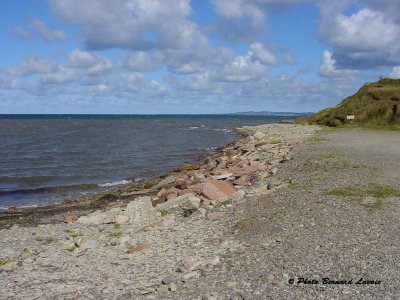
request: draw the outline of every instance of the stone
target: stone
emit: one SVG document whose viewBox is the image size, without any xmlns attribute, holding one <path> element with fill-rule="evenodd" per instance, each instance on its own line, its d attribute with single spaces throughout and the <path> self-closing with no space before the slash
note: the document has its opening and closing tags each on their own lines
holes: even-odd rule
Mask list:
<svg viewBox="0 0 400 300">
<path fill-rule="evenodd" d="M 198 278 L 200 277 L 200 273 L 196 271 L 194 271 L 186 273 L 182 275 L 181 274 L 180 281 L 185 282 L 186 282 L 190 279 L 194 278 Z"/>
<path fill-rule="evenodd" d="M 278 168 L 274 167 L 271 171 L 271 172 L 274 176 L 278 171 Z"/>
<path fill-rule="evenodd" d="M 160 189 L 174 183 L 175 181 L 175 176 L 171 175 L 163 179 L 158 183 L 151 188 L 153 189 Z"/>
<path fill-rule="evenodd" d="M 78 219 L 75 221 L 78 223 L 90 225 L 99 225 L 104 224 L 111 223 L 115 222 L 115 217 L 112 215 L 108 213 L 99 211 L 96 211 L 86 216 L 82 216 Z"/>
<path fill-rule="evenodd" d="M 228 178 L 232 176 L 234 174 L 232 173 L 224 173 L 226 174 L 216 175 L 212 175 L 211 177 L 216 180 L 219 180 Z"/>
<path fill-rule="evenodd" d="M 137 245 L 128 249 L 127 248 L 127 253 L 131 254 L 142 253 L 146 252 L 150 249 L 150 245 L 148 244 L 137 244 Z"/>
<path fill-rule="evenodd" d="M 189 194 L 184 194 L 184 195 L 173 198 L 166 202 L 158 205 L 157 206 L 156 208 L 160 211 L 174 212 L 178 212 L 188 210 L 194 210 L 198 209 L 200 205 L 201 199 L 197 197 L 193 194 L 187 193 Z"/>
<path fill-rule="evenodd" d="M 115 218 L 115 222 L 119 224 L 123 224 L 128 223 L 129 219 L 129 216 L 125 215 L 117 215 Z"/>
<path fill-rule="evenodd" d="M 232 182 L 234 183 L 232 184 L 236 185 L 245 186 L 250 184 L 251 177 L 248 175 L 244 175 L 242 176 Z"/>
<path fill-rule="evenodd" d="M 145 197 L 140 197 L 130 202 L 126 207 L 125 214 L 129 216 L 129 223 L 136 227 L 142 227 L 156 220 L 156 213 L 152 205 L 150 197 L 144 196 Z"/>
<path fill-rule="evenodd" d="M 162 283 L 165 285 L 167 285 L 174 282 L 174 277 L 171 275 L 169 275 L 167 276 L 162 279 Z"/>
<path fill-rule="evenodd" d="M 252 165 L 250 166 L 245 166 L 241 168 L 236 172 L 233 174 L 237 177 L 238 177 L 246 175 L 250 175 L 254 173 L 258 170 L 258 166 Z"/>
<path fill-rule="evenodd" d="M 82 237 L 77 241 L 76 245 L 77 244 L 80 250 L 95 249 L 100 247 L 100 243 L 94 238 L 88 237 Z"/>
<path fill-rule="evenodd" d="M 239 190 L 233 194 L 230 198 L 233 202 L 238 201 L 242 199 L 246 196 L 246 192 L 243 190 Z"/>
<path fill-rule="evenodd" d="M 78 220 L 79 218 L 79 216 L 75 215 L 67 215 L 64 220 L 65 223 L 71 224 Z"/>
<path fill-rule="evenodd" d="M 260 132 L 257 132 L 253 134 L 254 138 L 258 140 L 264 139 L 266 136 L 264 133 Z"/>
<path fill-rule="evenodd" d="M 177 290 L 176 284 L 172 282 L 171 284 L 170 282 L 169 289 L 171 292 L 176 292 Z"/>
<path fill-rule="evenodd" d="M 142 230 L 147 231 L 148 231 L 153 228 L 161 227 L 163 226 L 163 222 L 161 221 L 157 221 L 155 222 L 154 222 L 143 227 Z"/>
<path fill-rule="evenodd" d="M 175 187 L 181 190 L 183 190 L 187 189 L 188 183 L 188 181 L 187 180 L 182 178 L 178 178 L 175 183 Z"/>
<path fill-rule="evenodd" d="M 218 201 L 219 200 L 225 200 L 227 199 L 236 192 L 235 188 L 230 182 L 217 180 L 208 180 L 204 185 L 201 191 L 202 195 L 203 195 L 210 200 Z"/>
</svg>

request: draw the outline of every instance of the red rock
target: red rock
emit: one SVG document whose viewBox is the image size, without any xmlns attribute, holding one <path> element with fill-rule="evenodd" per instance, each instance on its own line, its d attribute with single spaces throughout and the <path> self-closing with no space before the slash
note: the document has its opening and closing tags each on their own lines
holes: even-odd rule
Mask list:
<svg viewBox="0 0 400 300">
<path fill-rule="evenodd" d="M 250 179 L 251 179 L 249 175 L 244 175 L 240 177 L 234 181 L 233 182 L 234 185 L 238 185 L 242 186 L 249 185 L 250 181 Z"/>
<path fill-rule="evenodd" d="M 149 250 L 150 246 L 149 244 L 139 244 L 134 247 L 128 249 L 127 252 L 128 253 L 130 254 L 139 253 L 147 252 Z"/>
<path fill-rule="evenodd" d="M 236 192 L 235 188 L 231 183 L 227 181 L 215 180 L 208 180 L 204 185 L 201 191 L 201 192 L 204 196 L 210 200 L 224 200 L 228 198 Z"/>
<path fill-rule="evenodd" d="M 175 187 L 182 190 L 186 189 L 188 184 L 188 181 L 182 178 L 180 178 L 176 180 Z"/>
<path fill-rule="evenodd" d="M 66 216 L 64 221 L 69 224 L 73 223 L 80 218 L 78 217 L 80 216 L 74 215 L 69 215 L 67 216 Z"/>
<path fill-rule="evenodd" d="M 256 166 L 245 166 L 247 167 L 242 167 L 240 170 L 235 173 L 235 176 L 239 176 L 250 175 L 257 171 L 258 169 L 258 167 Z"/>
<path fill-rule="evenodd" d="M 165 198 L 157 197 L 153 197 L 151 201 L 152 201 L 152 205 L 155 206 L 162 203 L 166 202 L 167 199 Z"/>
</svg>

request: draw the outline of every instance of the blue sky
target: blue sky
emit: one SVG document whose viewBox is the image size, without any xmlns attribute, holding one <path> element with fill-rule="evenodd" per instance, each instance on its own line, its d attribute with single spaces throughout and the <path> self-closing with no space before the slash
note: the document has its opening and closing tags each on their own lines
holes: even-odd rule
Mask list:
<svg viewBox="0 0 400 300">
<path fill-rule="evenodd" d="M 224 113 L 253 110 L 288 111 L 316 111 L 336 104 L 344 97 L 355 92 L 363 82 L 377 80 L 380 75 L 395 78 L 400 78 L 400 18 L 397 13 L 400 9 L 399 0 L 339 0 L 334 2 L 325 0 L 119 0 L 112 1 L 101 0 L 4 0 L 0 4 L 0 113 Z"/>
</svg>

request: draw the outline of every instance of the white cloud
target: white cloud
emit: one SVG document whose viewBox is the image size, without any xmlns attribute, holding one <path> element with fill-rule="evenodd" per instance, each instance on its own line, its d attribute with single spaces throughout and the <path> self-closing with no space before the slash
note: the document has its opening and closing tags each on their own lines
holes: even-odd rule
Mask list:
<svg viewBox="0 0 400 300">
<path fill-rule="evenodd" d="M 350 70 L 338 70 L 336 67 L 336 62 L 332 57 L 332 53 L 328 51 L 324 51 L 322 58 L 322 61 L 319 72 L 321 76 L 334 78 L 335 77 L 341 77 L 341 78 L 350 76 L 350 75 L 354 74 L 354 71 Z"/>
<path fill-rule="evenodd" d="M 264 46 L 260 43 L 254 43 L 250 45 L 250 50 L 255 59 L 266 65 L 275 65 L 278 63 L 276 58 L 271 52 L 264 48 Z"/>
<path fill-rule="evenodd" d="M 373 68 L 393 65 L 393 63 L 400 62 L 400 46 L 398 42 L 400 35 L 400 25 L 388 14 L 382 11 L 372 9 L 368 7 L 364 7 L 350 15 L 345 15 L 342 11 L 353 1 L 349 0 L 336 1 L 332 6 L 323 0 L 318 1 L 321 17 L 319 28 L 320 37 L 331 46 L 338 65 L 343 68 L 349 67 L 359 69 Z"/>
<path fill-rule="evenodd" d="M 90 67 L 94 65 L 96 60 L 95 56 L 91 53 L 77 49 L 73 49 L 68 55 L 68 64 L 70 67 L 79 68 L 85 68 Z"/>
<path fill-rule="evenodd" d="M 245 56 L 238 56 L 224 66 L 217 74 L 217 80 L 221 81 L 232 82 L 243 82 L 251 80 L 255 80 L 265 75 L 265 66 L 258 61 L 253 61 L 251 55 L 247 55 Z"/>
<path fill-rule="evenodd" d="M 66 34 L 62 30 L 56 29 L 49 29 L 44 23 L 39 20 L 34 20 L 31 25 L 32 25 L 33 30 L 37 33 L 42 37 L 44 41 L 49 42 L 51 42 L 63 40 L 66 38 Z"/>
<path fill-rule="evenodd" d="M 136 52 L 131 52 L 124 55 L 123 56 L 120 62 L 120 65 L 125 68 L 133 71 L 142 72 L 151 71 L 156 69 L 156 65 L 152 62 L 149 56 L 146 52 L 142 51 L 134 51 Z"/>
<path fill-rule="evenodd" d="M 66 22 L 80 26 L 87 46 L 92 49 L 121 48 L 130 48 L 140 50 L 155 48 L 160 49 L 170 48 L 174 49 L 192 47 L 202 43 L 207 40 L 194 23 L 188 19 L 191 9 L 189 0 L 118 0 L 112 1 L 98 0 L 49 0 L 53 11 L 60 16 Z"/>
<path fill-rule="evenodd" d="M 45 61 L 41 59 L 36 55 L 30 55 L 24 57 L 21 62 L 21 66 L 20 67 L 16 72 L 22 74 L 20 75 L 26 76 L 36 74 L 43 74 L 50 73 L 54 72 L 57 68 L 57 64 L 55 63 L 50 63 Z"/>
<path fill-rule="evenodd" d="M 400 66 L 395 66 L 397 67 L 394 67 L 389 75 L 390 78 L 396 79 L 400 79 Z"/>
<path fill-rule="evenodd" d="M 56 72 L 45 74 L 43 74 L 40 79 L 41 84 L 63 84 L 71 82 L 76 80 L 79 78 L 77 73 L 72 69 L 61 66 L 55 71 Z"/>
</svg>

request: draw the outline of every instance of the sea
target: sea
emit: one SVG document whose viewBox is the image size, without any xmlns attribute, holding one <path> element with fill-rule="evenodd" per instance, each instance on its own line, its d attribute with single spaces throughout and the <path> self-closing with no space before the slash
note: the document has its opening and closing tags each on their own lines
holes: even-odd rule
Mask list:
<svg viewBox="0 0 400 300">
<path fill-rule="evenodd" d="M 143 179 L 175 168 L 185 163 L 193 163 L 200 157 L 213 152 L 218 147 L 239 138 L 232 130 L 237 127 L 270 123 L 292 118 L 284 116 L 203 115 L 0 115 L 0 209 L 5 209 L 11 206 L 20 207 L 33 207 L 60 203 L 65 199 L 110 189 L 128 183 L 133 179 Z"/>
</svg>

